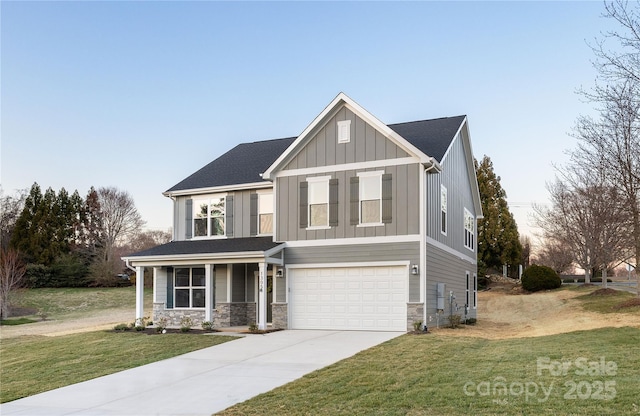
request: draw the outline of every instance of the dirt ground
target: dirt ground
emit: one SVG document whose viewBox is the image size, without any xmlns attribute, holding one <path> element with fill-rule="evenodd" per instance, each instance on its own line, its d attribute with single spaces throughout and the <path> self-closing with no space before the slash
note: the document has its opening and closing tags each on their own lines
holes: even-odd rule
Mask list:
<svg viewBox="0 0 640 416">
<path fill-rule="evenodd" d="M 135 309 L 112 309 L 81 318 L 77 318 L 60 320 L 49 320 L 28 324 L 13 326 L 0 326 L 0 339 L 11 338 L 26 335 L 51 336 L 58 336 L 84 332 L 111 329 L 117 324 L 133 322 L 135 315 Z"/>
<path fill-rule="evenodd" d="M 528 294 L 523 294 L 512 285 L 506 284 L 494 284 L 490 290 L 479 292 L 478 299 L 479 306 L 477 324 L 456 330 L 435 328 L 435 322 L 428 323 L 430 330 L 444 334 L 458 336 L 473 336 L 491 339 L 500 339 L 543 336 L 579 330 L 585 330 L 606 327 L 615 327 L 630 326 L 640 328 L 640 315 L 622 313 L 602 314 L 583 311 L 578 300 L 573 299 L 583 293 L 566 290 Z M 119 309 L 106 311 L 87 317 L 59 321 L 51 320 L 24 325 L 0 327 L 0 339 L 28 335 L 57 336 L 90 331 L 111 329 L 115 324 L 132 322 L 135 314 L 135 309 Z"/>
<path fill-rule="evenodd" d="M 585 293 L 566 290 L 525 294 L 517 287 L 507 284 L 501 285 L 492 285 L 491 290 L 478 292 L 478 322 L 474 325 L 466 326 L 461 330 L 442 329 L 434 331 L 444 334 L 458 336 L 472 336 L 490 339 L 498 339 L 534 337 L 564 333 L 579 330 L 586 330 L 607 327 L 621 327 L 628 326 L 640 328 L 640 315 L 635 314 L 621 313 L 604 314 L 584 311 L 579 301 L 574 298 Z"/>
</svg>

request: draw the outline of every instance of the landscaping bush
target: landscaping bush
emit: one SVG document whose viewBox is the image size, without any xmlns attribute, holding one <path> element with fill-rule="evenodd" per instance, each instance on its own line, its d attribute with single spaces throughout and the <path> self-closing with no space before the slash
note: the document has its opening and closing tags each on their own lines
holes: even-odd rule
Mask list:
<svg viewBox="0 0 640 416">
<path fill-rule="evenodd" d="M 559 288 L 561 286 L 562 282 L 558 274 L 552 269 L 546 266 L 530 265 L 524 272 L 522 276 L 522 285 L 523 289 L 533 292 L 543 290 Z"/>
</svg>

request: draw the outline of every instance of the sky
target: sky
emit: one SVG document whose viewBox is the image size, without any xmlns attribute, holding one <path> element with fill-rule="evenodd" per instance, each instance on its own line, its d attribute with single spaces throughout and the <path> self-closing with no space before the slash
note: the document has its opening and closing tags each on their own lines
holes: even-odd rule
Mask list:
<svg viewBox="0 0 640 416">
<path fill-rule="evenodd" d="M 130 192 L 149 229 L 168 230 L 172 223 L 172 202 L 161 193 L 240 143 L 295 136 L 301 133 L 338 93 L 343 92 L 386 124 L 467 114 L 475 158 L 490 156 L 522 235 L 534 234 L 529 216 L 532 204 L 548 204 L 547 182 L 554 180 L 554 165 L 567 161 L 566 151 L 575 147 L 577 141 L 569 135 L 577 117 L 594 111 L 575 91 L 594 86 L 593 53 L 588 45 L 614 24 L 601 16 L 604 8 L 600 1 L 530 2 L 228 2 L 206 1 L 187 2 L 153 1 L 20 2 L 0 1 L 0 183 L 6 195 L 37 183 L 43 188 L 77 190 L 84 197 L 91 187 L 112 186 Z"/>
</svg>

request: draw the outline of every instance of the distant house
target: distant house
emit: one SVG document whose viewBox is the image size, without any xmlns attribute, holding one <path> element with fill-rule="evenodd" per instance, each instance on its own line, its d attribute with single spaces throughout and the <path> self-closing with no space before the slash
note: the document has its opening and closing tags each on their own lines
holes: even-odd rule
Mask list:
<svg viewBox="0 0 640 416">
<path fill-rule="evenodd" d="M 165 317 L 176 326 L 184 315 L 198 321 L 212 321 L 217 327 L 246 325 L 255 322 L 262 329 L 269 324 L 277 328 L 405 331 L 412 328 L 415 321 L 434 322 L 439 309 L 449 315 L 450 296 L 458 314 L 476 317 L 477 300 L 477 245 L 476 222 L 482 214 L 466 115 L 386 125 L 341 92 L 297 137 L 246 143 L 238 145 L 163 193 L 173 200 L 173 241 L 126 257 L 125 261 L 137 270 L 137 318 L 143 317 L 142 282 L 145 268 L 153 268 L 153 320 Z"/>
</svg>

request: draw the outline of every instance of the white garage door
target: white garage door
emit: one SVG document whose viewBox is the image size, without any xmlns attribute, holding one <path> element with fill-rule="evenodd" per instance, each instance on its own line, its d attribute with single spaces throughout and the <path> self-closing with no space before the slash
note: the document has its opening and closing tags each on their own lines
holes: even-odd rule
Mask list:
<svg viewBox="0 0 640 416">
<path fill-rule="evenodd" d="M 291 322 L 291 328 L 296 329 L 378 330 L 385 331 L 405 331 L 407 326 L 406 309 L 408 270 L 405 266 L 394 266 L 390 267 L 328 268 L 289 269 L 290 295 L 289 302 Z"/>
</svg>

